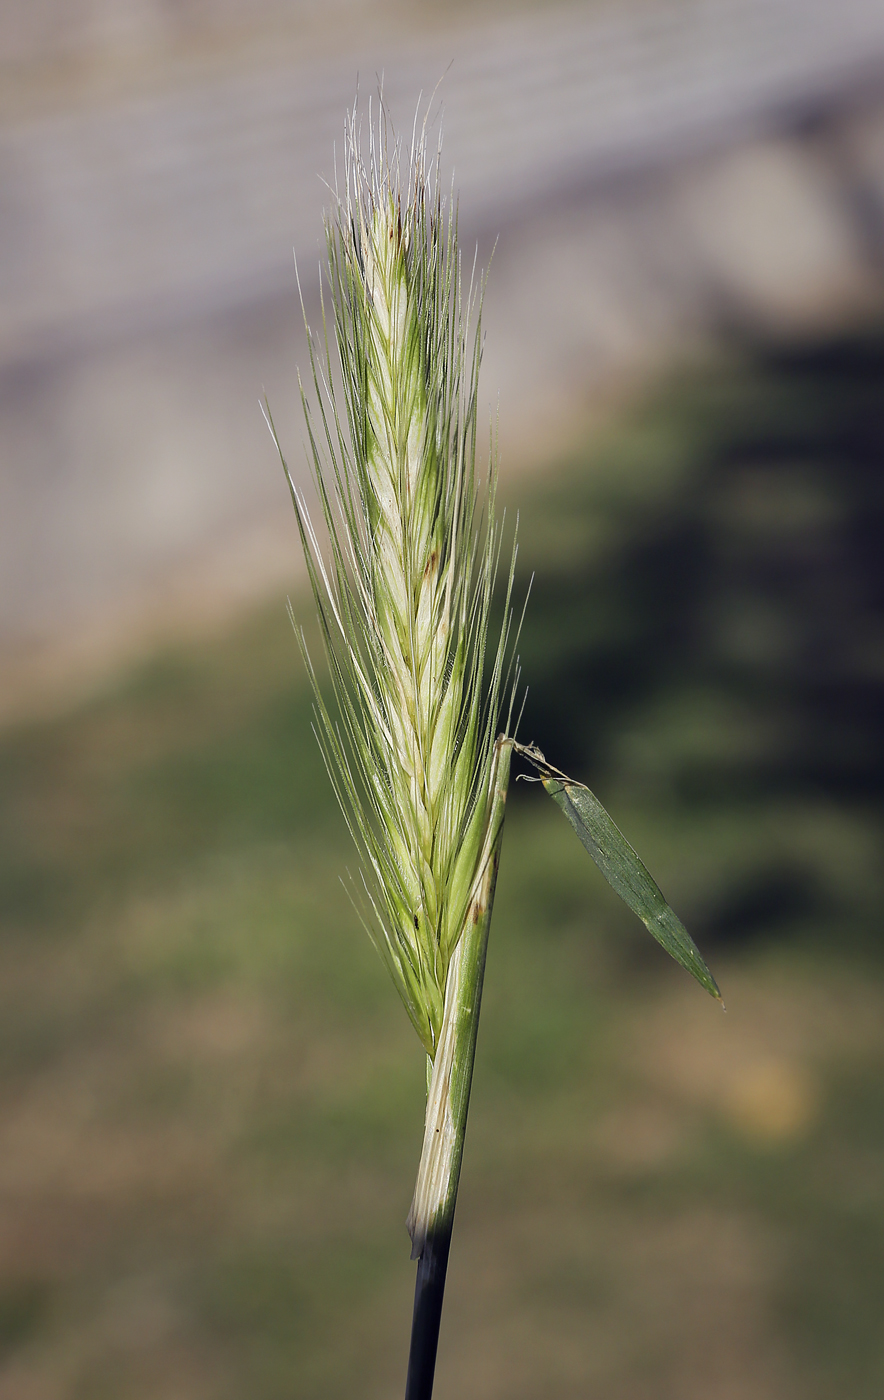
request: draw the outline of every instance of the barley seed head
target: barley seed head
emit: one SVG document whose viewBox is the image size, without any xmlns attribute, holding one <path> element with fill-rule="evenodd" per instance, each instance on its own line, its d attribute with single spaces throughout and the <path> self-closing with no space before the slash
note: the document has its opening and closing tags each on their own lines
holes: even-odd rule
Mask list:
<svg viewBox="0 0 884 1400">
<path fill-rule="evenodd" d="M 499 552 L 499 534 L 494 521 L 494 454 L 483 494 L 476 480 L 476 420 L 482 298 L 473 279 L 463 287 L 454 200 L 444 204 L 439 181 L 439 150 L 428 160 L 425 126 L 406 153 L 393 136 L 382 103 L 363 134 L 355 109 L 346 122 L 343 183 L 326 218 L 331 322 L 320 345 L 311 337 L 314 405 L 303 395 L 314 477 L 328 541 L 321 543 L 301 496 L 289 478 L 329 662 L 334 704 L 325 699 L 304 648 L 316 698 L 317 731 L 332 782 L 362 857 L 369 927 L 428 1054 L 434 1055 L 441 1024 L 446 977 L 476 879 L 489 808 L 489 783 L 507 643 L 507 621 L 486 664 L 490 608 Z M 510 571 L 504 617 L 509 617 Z"/>
</svg>

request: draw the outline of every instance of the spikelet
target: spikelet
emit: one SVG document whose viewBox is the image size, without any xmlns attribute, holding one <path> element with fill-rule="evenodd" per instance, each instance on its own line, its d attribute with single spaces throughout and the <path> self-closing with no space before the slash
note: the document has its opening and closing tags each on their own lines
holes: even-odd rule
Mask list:
<svg viewBox="0 0 884 1400">
<path fill-rule="evenodd" d="M 424 130 L 413 142 L 408 158 L 392 139 L 382 106 L 363 161 L 355 108 L 346 127 L 344 184 L 326 221 L 334 345 L 310 342 L 317 415 L 302 392 L 316 485 L 329 540 L 324 552 L 302 497 L 289 478 L 329 662 L 338 719 L 333 718 L 307 658 L 315 693 L 318 736 L 338 799 L 362 855 L 364 882 L 371 908 L 366 921 L 430 1058 L 439 1043 L 448 970 L 466 918 L 489 821 L 492 763 L 507 632 L 505 622 L 486 678 L 486 646 L 499 547 L 494 517 L 494 468 L 482 508 L 476 478 L 476 421 L 481 309 L 473 281 L 464 295 L 454 207 L 444 210 L 439 184 L 439 151 L 428 166 Z"/>
</svg>

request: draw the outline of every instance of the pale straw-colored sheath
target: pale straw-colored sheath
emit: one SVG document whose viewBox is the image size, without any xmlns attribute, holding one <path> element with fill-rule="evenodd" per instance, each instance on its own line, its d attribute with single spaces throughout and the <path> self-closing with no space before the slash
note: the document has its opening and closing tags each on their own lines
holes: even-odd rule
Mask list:
<svg viewBox="0 0 884 1400">
<path fill-rule="evenodd" d="M 412 1239 L 412 1258 L 420 1257 L 430 1230 L 450 1228 L 457 1194 L 470 1093 L 487 945 L 500 853 L 512 747 L 511 739 L 499 739 L 495 747 L 487 827 L 476 881 L 467 911 L 465 926 L 449 967 L 441 1033 L 430 1081 L 422 1152 L 408 1226 Z"/>
</svg>

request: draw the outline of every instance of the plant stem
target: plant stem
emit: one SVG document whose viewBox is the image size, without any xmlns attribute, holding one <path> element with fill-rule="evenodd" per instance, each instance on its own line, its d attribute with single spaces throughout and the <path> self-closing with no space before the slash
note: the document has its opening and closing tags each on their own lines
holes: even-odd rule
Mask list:
<svg viewBox="0 0 884 1400">
<path fill-rule="evenodd" d="M 418 1262 L 410 1349 L 405 1394 L 407 1400 L 429 1400 L 432 1394 L 441 1317 L 451 1237 L 451 1226 L 428 1233 Z"/>
<path fill-rule="evenodd" d="M 450 1244 L 461 1167 L 475 1055 L 488 938 L 499 858 L 513 740 L 501 736 L 496 742 L 488 798 L 488 815 L 479 870 L 467 911 L 464 928 L 451 961 L 446 984 L 443 1023 L 430 1080 L 422 1155 L 408 1226 L 413 1242 L 412 1257 L 419 1259 L 405 1400 L 428 1400 L 431 1396 Z"/>
</svg>

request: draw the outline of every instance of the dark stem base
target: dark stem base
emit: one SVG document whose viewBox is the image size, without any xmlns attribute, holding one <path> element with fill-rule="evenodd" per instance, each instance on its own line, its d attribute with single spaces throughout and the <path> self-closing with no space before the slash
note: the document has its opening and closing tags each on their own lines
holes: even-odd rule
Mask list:
<svg viewBox="0 0 884 1400">
<path fill-rule="evenodd" d="M 406 1386 L 405 1400 L 430 1400 L 432 1394 L 441 1316 L 451 1239 L 451 1226 L 429 1233 L 417 1266 L 413 1320 Z"/>
</svg>

